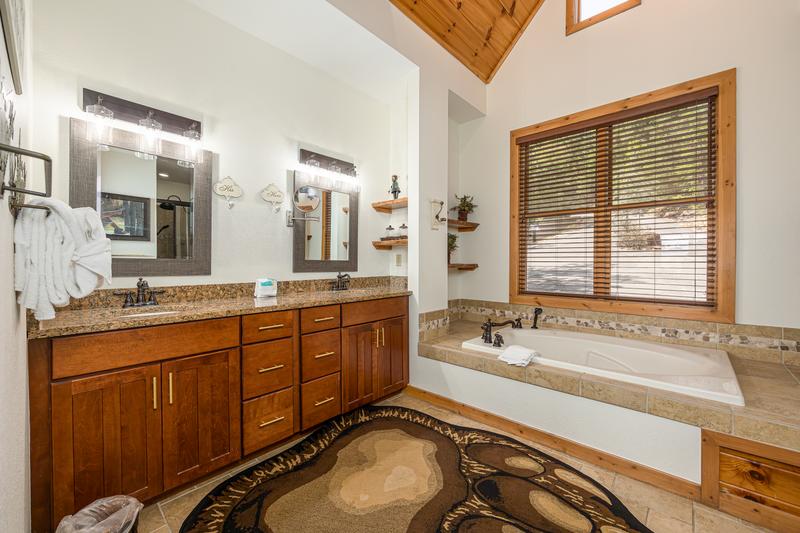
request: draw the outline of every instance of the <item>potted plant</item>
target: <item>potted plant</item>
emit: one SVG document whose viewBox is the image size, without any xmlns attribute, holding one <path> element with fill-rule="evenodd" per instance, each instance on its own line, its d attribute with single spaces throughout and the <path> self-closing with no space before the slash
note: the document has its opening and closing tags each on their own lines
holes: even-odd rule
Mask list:
<svg viewBox="0 0 800 533">
<path fill-rule="evenodd" d="M 458 201 L 459 202 L 457 206 L 451 208 L 451 210 L 458 212 L 458 220 L 463 221 L 468 221 L 468 215 L 473 212 L 477 205 L 473 203 L 473 196 L 468 195 L 464 195 L 460 197 L 456 194 L 455 196 Z"/>
<path fill-rule="evenodd" d="M 451 258 L 452 254 L 458 247 L 457 243 L 458 237 L 456 234 L 448 233 L 447 238 L 448 260 L 448 264 L 452 263 L 451 262 Z"/>
</svg>

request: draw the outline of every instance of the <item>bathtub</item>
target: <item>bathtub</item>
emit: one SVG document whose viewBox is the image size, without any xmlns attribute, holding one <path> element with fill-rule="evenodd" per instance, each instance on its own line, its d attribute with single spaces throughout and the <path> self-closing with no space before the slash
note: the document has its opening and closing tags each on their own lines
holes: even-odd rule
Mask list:
<svg viewBox="0 0 800 533">
<path fill-rule="evenodd" d="M 744 406 L 744 399 L 735 374 L 726 352 L 713 349 L 686 348 L 592 334 L 550 329 L 519 329 L 505 328 L 497 331 L 503 336 L 505 346 L 520 345 L 533 350 L 538 354 L 531 364 L 558 368 L 617 380 L 739 406 Z M 503 349 L 484 343 L 479 336 L 462 343 L 462 348 L 499 356 Z"/>
</svg>

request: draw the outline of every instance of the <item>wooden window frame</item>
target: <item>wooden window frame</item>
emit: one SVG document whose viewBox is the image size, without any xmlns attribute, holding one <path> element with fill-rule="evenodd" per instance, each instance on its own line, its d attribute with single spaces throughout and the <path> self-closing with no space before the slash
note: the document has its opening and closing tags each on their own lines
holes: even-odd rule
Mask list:
<svg viewBox="0 0 800 533">
<path fill-rule="evenodd" d="M 580 4 L 581 0 L 566 0 L 566 35 L 569 35 L 612 17 L 640 5 L 642 0 L 628 0 L 604 11 L 584 20 L 580 20 Z"/>
<path fill-rule="evenodd" d="M 736 68 L 714 74 L 541 123 L 510 131 L 510 225 L 509 274 L 509 303 L 572 309 L 730 323 L 735 321 L 736 169 Z M 717 144 L 717 218 L 716 222 L 717 252 L 716 284 L 717 296 L 715 308 L 683 304 L 659 303 L 586 297 L 525 294 L 520 292 L 519 279 L 519 150 L 517 138 L 545 132 L 619 112 L 713 88 L 718 90 L 715 140 Z"/>
</svg>

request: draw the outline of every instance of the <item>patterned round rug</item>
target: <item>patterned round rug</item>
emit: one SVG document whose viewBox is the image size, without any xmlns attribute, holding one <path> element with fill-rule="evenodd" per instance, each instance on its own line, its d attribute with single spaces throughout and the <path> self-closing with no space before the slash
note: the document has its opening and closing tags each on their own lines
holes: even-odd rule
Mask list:
<svg viewBox="0 0 800 533">
<path fill-rule="evenodd" d="M 567 464 L 506 436 L 482 430 L 455 426 L 419 412 L 401 407 L 365 407 L 333 419 L 292 448 L 221 483 L 197 505 L 182 526 L 181 532 L 271 533 L 336 532 L 360 533 L 429 532 L 592 532 L 611 533 L 648 531 L 611 492 Z"/>
</svg>

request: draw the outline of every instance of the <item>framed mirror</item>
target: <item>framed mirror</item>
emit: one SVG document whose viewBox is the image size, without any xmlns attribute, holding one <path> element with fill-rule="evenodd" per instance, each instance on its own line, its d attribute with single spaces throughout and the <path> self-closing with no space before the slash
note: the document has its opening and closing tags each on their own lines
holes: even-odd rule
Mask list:
<svg viewBox="0 0 800 533">
<path fill-rule="evenodd" d="M 300 172 L 294 172 L 294 191 L 292 197 L 294 216 L 293 272 L 324 272 L 357 271 L 358 259 L 358 192 L 327 183 L 322 183 L 310 176 Z"/>
<path fill-rule="evenodd" d="M 187 146 L 162 139 L 155 142 L 138 133 L 112 128 L 102 136 L 103 142 L 98 142 L 94 124 L 74 118 L 70 120 L 70 206 L 75 207 L 93 207 L 100 214 L 106 233 L 112 243 L 112 272 L 114 276 L 158 276 L 211 274 L 211 152 L 203 151 L 191 162 L 186 160 Z"/>
</svg>

